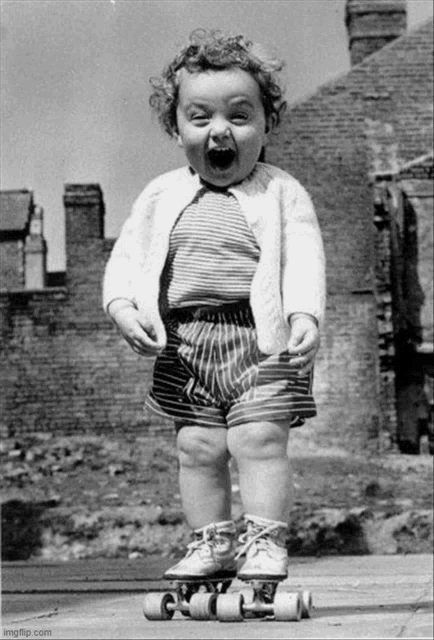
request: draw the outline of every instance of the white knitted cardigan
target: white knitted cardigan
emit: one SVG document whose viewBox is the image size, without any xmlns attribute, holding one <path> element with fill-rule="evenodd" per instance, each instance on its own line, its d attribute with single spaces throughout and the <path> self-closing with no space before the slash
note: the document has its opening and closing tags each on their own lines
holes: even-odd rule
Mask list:
<svg viewBox="0 0 434 640">
<path fill-rule="evenodd" d="M 288 317 L 294 312 L 303 312 L 313 315 L 321 323 L 325 307 L 325 261 L 323 244 L 318 223 L 310 197 L 300 183 L 287 173 L 271 165 L 258 163 L 251 175 L 242 182 L 228 189 L 236 198 L 256 238 L 261 251 L 260 259 L 252 282 L 250 300 L 257 331 L 259 349 L 266 354 L 278 353 L 286 349 L 289 337 Z M 159 307 L 160 281 L 168 251 L 171 231 L 179 215 L 192 200 L 202 185 L 197 174 L 192 173 L 188 166 L 165 174 L 150 182 L 137 199 L 114 247 L 106 267 L 103 285 L 103 304 L 106 311 L 111 301 L 120 298 L 127 298 L 136 304 L 146 321 L 152 324 L 161 343 L 165 343 L 166 335 Z"/>
</svg>

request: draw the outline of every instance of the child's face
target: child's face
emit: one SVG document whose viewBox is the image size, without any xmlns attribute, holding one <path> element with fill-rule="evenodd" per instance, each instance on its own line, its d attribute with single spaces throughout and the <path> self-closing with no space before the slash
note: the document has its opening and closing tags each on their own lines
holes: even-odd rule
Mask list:
<svg viewBox="0 0 434 640">
<path fill-rule="evenodd" d="M 258 159 L 262 147 L 267 139 L 267 124 L 258 83 L 249 73 L 239 68 L 235 67 L 226 70 L 212 71 L 192 74 L 183 69 L 180 72 L 179 100 L 177 108 L 177 120 L 178 132 L 176 136 L 179 145 L 183 147 L 190 165 L 205 181 L 216 186 L 224 187 L 241 181 L 251 173 Z"/>
</svg>

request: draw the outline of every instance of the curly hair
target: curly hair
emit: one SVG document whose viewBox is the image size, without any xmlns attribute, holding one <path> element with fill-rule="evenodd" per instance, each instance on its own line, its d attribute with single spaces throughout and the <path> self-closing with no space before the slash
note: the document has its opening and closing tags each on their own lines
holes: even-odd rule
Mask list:
<svg viewBox="0 0 434 640">
<path fill-rule="evenodd" d="M 283 98 L 284 90 L 277 75 L 284 67 L 284 62 L 267 54 L 261 46 L 252 42 L 241 35 L 225 36 L 220 31 L 197 29 L 189 35 L 189 44 L 185 46 L 165 69 L 160 77 L 152 77 L 150 81 L 153 91 L 149 99 L 150 106 L 156 113 L 163 129 L 172 137 L 177 131 L 176 111 L 179 91 L 179 70 L 184 69 L 191 73 L 223 70 L 237 67 L 251 74 L 259 85 L 263 105 L 266 118 L 273 115 L 273 127 L 278 125 L 287 103 Z"/>
</svg>

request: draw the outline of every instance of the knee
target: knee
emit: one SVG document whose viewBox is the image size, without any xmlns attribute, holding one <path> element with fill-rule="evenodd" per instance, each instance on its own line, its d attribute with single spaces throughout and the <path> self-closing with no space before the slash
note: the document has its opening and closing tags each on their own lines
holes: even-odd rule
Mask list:
<svg viewBox="0 0 434 640">
<path fill-rule="evenodd" d="M 178 458 L 180 465 L 184 467 L 213 466 L 219 466 L 228 462 L 229 456 L 226 439 L 227 432 L 222 430 L 217 433 L 215 430 L 198 427 L 183 427 L 178 434 L 177 441 Z"/>
<path fill-rule="evenodd" d="M 288 427 L 281 425 L 277 425 L 273 423 L 262 423 L 257 422 L 244 425 L 239 425 L 230 429 L 228 435 L 228 446 L 230 453 L 237 461 L 245 459 L 267 460 L 279 458 L 287 455 Z"/>
</svg>

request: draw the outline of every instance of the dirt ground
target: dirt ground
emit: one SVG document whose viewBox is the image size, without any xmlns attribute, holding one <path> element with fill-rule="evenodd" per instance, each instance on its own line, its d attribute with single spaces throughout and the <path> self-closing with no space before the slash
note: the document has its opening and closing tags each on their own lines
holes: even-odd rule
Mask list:
<svg viewBox="0 0 434 640">
<path fill-rule="evenodd" d="M 173 437 L 138 438 L 131 436 L 116 438 L 93 436 L 53 437 L 48 434 L 35 434 L 30 437 L 3 440 L 0 451 L 3 481 L 2 502 L 2 558 L 8 560 L 38 557 L 54 560 L 65 560 L 89 557 L 138 557 L 154 554 L 177 557 L 189 540 L 189 532 L 183 517 L 177 485 L 177 465 Z M 432 551 L 433 459 L 428 453 L 417 455 L 388 454 L 361 457 L 339 450 L 305 446 L 301 443 L 291 449 L 296 493 L 296 499 L 288 536 L 288 550 L 294 555 L 341 553 L 411 553 Z M 242 512 L 236 467 L 232 465 L 233 510 L 235 519 L 242 525 Z"/>
</svg>

